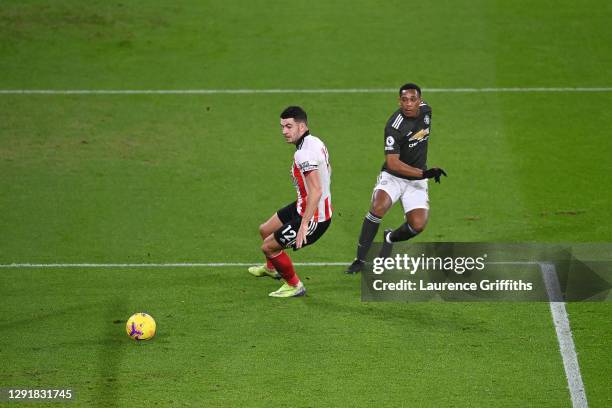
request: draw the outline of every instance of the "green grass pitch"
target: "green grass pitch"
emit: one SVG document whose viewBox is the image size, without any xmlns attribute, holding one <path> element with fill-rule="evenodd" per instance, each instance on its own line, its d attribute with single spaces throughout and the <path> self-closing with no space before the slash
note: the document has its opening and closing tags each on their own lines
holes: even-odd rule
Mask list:
<svg viewBox="0 0 612 408">
<path fill-rule="evenodd" d="M 72 387 L 77 397 L 72 406 L 341 407 L 460 406 L 561 407 L 572 406 L 551 315 L 547 303 L 361 303 L 358 277 L 344 276 L 342 267 L 298 267 L 309 292 L 306 298 L 281 300 L 266 297 L 279 286 L 275 280 L 250 278 L 244 267 L 154 268 L 0 268 L 0 388 Z M 258 225 L 295 197 L 288 175 L 293 147 L 285 145 L 278 128 L 278 113 L 289 104 L 301 104 L 310 115 L 310 129 L 328 144 L 332 166 L 333 224 L 318 244 L 291 255 L 296 262 L 351 262 L 357 236 L 382 159 L 382 127 L 396 105 L 395 93 L 359 93 L 164 95 L 36 95 L 0 94 L 0 263 L 260 263 Z M 411 80 L 427 88 L 610 87 L 612 6 L 606 1 L 564 1 L 352 2 L 207 1 L 93 2 L 63 1 L 5 1 L 0 4 L 0 90 L 45 89 L 311 89 L 395 88 Z M 418 241 L 545 242 L 610 242 L 612 92 L 518 92 L 464 93 L 424 91 L 434 113 L 428 164 L 444 167 L 450 176 L 430 189 L 431 219 Z M 611 303 L 574 303 L 567 306 L 589 406 L 611 406 Z M 152 341 L 136 343 L 124 334 L 125 319 L 138 310 L 154 315 L 159 331 Z M 398 226 L 402 214 L 398 207 L 383 220 L 384 227 Z"/>
</svg>

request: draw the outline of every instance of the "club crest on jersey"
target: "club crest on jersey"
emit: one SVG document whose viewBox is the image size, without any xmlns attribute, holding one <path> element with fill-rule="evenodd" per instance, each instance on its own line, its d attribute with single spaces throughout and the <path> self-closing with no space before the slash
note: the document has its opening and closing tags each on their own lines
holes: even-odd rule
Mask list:
<svg viewBox="0 0 612 408">
<path fill-rule="evenodd" d="M 430 123 L 430 117 L 429 115 L 425 115 L 424 119 L 424 123 L 427 125 L 431 124 Z"/>
</svg>

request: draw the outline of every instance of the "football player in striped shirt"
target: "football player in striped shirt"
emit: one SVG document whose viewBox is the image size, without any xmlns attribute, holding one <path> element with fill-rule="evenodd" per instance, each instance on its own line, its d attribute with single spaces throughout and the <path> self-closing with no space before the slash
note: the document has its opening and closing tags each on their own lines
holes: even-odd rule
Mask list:
<svg viewBox="0 0 612 408">
<path fill-rule="evenodd" d="M 385 127 L 384 142 L 385 161 L 374 189 L 370 208 L 364 219 L 358 243 L 356 258 L 345 272 L 350 274 L 360 272 L 363 268 L 367 254 L 376 235 L 382 218 L 397 201 L 401 201 L 405 215 L 405 223 L 395 230 L 385 230 L 380 256 L 386 257 L 390 255 L 393 243 L 410 239 L 423 231 L 427 223 L 429 207 L 428 190 L 428 179 L 433 178 L 438 184 L 442 175 L 447 176 L 443 169 L 435 167 L 427 169 L 427 151 L 431 125 L 432 111 L 429 105 L 421 99 L 421 88 L 415 84 L 409 83 L 399 88 L 399 108 L 391 115 Z"/>
<path fill-rule="evenodd" d="M 286 141 L 296 146 L 290 172 L 297 194 L 297 200 L 274 213 L 259 229 L 263 242 L 262 249 L 267 261 L 265 265 L 251 267 L 247 270 L 256 277 L 269 276 L 282 279 L 286 282 L 278 289 L 268 295 L 274 297 L 292 297 L 305 295 L 306 290 L 295 271 L 290 257 L 284 250 L 288 248 L 295 250 L 314 243 L 324 234 L 331 222 L 332 210 L 330 187 L 331 177 L 331 169 L 327 148 L 321 140 L 309 132 L 306 112 L 298 106 L 290 106 L 281 113 L 280 122 L 282 133 Z"/>
</svg>

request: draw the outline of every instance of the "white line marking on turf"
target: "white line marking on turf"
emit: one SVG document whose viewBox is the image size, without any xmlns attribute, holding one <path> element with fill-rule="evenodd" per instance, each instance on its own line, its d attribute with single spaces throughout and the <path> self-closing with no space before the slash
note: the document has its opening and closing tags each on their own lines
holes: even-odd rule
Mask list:
<svg viewBox="0 0 612 408">
<path fill-rule="evenodd" d="M 130 268 L 151 267 L 155 268 L 164 267 L 225 267 L 248 266 L 256 265 L 257 262 L 248 263 L 234 262 L 210 262 L 206 263 L 200 262 L 192 262 L 188 263 L 46 263 L 22 263 L 0 264 L 0 268 Z M 351 262 L 295 262 L 294 265 L 299 266 L 347 266 Z M 486 264 L 507 265 L 540 265 L 540 262 L 530 261 L 510 261 L 508 262 L 489 262 Z"/>
<path fill-rule="evenodd" d="M 559 283 L 554 265 L 550 263 L 541 263 L 540 267 L 550 303 L 549 303 L 559 345 L 569 389 L 573 407 L 576 408 L 584 408 L 588 407 L 588 403 L 579 365 L 565 304 L 562 300 L 562 296 Z"/>
<path fill-rule="evenodd" d="M 539 265 L 547 292 L 552 317 L 559 345 L 572 402 L 574 408 L 587 408 L 588 404 L 584 386 L 581 375 L 577 356 L 565 304 L 562 300 L 560 285 L 556 273 L 554 265 L 550 263 L 520 261 L 518 262 L 490 262 L 490 264 L 509 265 Z M 152 268 L 169 267 L 224 267 L 249 266 L 256 263 L 235 263 L 211 262 L 209 263 L 52 263 L 46 264 L 38 263 L 22 263 L 0 264 L 0 268 L 135 268 L 148 267 Z M 350 263 L 344 262 L 295 262 L 295 266 L 345 266 Z"/>
<path fill-rule="evenodd" d="M 233 267 L 252 266 L 257 264 L 257 262 L 248 263 L 222 262 L 212 262 L 206 263 L 193 262 L 189 263 L 50 263 L 46 264 L 42 263 L 22 263 L 0 264 L 0 268 L 38 268 L 42 269 L 47 268 L 138 268 L 149 267 L 153 268 L 174 267 Z M 350 264 L 349 262 L 295 262 L 294 265 L 299 266 L 346 266 Z M 540 265 L 540 262 L 517 261 L 519 262 L 489 262 L 486 264 L 509 265 Z"/>
<path fill-rule="evenodd" d="M 257 264 L 257 262 L 249 263 L 231 263 L 214 262 L 210 263 L 52 263 L 48 264 L 24 263 L 0 264 L 0 268 L 89 268 L 136 268 L 149 267 L 153 268 L 174 267 L 225 267 L 248 266 L 252 266 Z M 294 265 L 299 266 L 345 266 L 349 263 L 343 262 L 295 262 Z"/>
<path fill-rule="evenodd" d="M 11 95 L 148 95 L 153 94 L 157 95 L 214 94 L 342 94 L 365 93 L 389 93 L 396 92 L 397 88 L 347 88 L 343 89 L 179 89 L 171 90 L 156 89 L 130 90 L 110 89 L 106 90 L 100 89 L 0 89 L 0 94 Z M 612 92 L 612 87 L 486 87 L 481 88 L 423 88 L 423 92 L 432 93 L 531 93 L 542 92 L 546 93 L 553 92 Z"/>
</svg>

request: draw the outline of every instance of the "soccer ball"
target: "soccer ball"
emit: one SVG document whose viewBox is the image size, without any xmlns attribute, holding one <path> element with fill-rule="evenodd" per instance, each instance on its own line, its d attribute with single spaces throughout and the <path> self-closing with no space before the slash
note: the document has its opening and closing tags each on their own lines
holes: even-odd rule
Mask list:
<svg viewBox="0 0 612 408">
<path fill-rule="evenodd" d="M 129 337 L 135 340 L 147 340 L 151 338 L 155 335 L 156 327 L 156 323 L 152 316 L 151 316 L 146 313 L 136 313 L 129 318 L 126 324 L 126 331 Z"/>
</svg>

